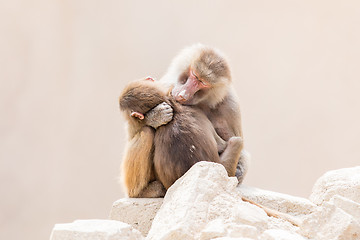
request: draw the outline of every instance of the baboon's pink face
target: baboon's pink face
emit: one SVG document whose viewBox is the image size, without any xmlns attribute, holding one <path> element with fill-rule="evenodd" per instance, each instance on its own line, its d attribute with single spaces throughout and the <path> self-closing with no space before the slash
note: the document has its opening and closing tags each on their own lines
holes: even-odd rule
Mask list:
<svg viewBox="0 0 360 240">
<path fill-rule="evenodd" d="M 202 95 L 199 93 L 205 93 L 207 89 L 211 87 L 210 83 L 199 77 L 199 76 L 195 71 L 194 69 L 190 67 L 188 72 L 187 73 L 182 75 L 172 90 L 172 94 L 176 101 L 177 101 L 182 104 L 187 105 L 193 105 L 197 103 L 197 95 Z"/>
</svg>

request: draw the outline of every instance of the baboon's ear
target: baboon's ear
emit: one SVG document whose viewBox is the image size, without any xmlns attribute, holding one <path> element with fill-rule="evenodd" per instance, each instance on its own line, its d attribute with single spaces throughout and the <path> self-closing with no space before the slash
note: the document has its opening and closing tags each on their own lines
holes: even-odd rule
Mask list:
<svg viewBox="0 0 360 240">
<path fill-rule="evenodd" d="M 141 120 L 145 119 L 144 118 L 144 115 L 142 113 L 136 112 L 131 112 L 130 116 L 133 117 L 137 118 Z"/>
<path fill-rule="evenodd" d="M 155 79 L 153 77 L 149 76 L 144 79 L 146 80 L 153 81 L 154 83 Z"/>
</svg>

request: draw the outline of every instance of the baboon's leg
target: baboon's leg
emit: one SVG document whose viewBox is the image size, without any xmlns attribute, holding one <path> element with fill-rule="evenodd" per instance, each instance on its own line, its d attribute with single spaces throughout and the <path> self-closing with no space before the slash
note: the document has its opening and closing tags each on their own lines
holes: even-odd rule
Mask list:
<svg viewBox="0 0 360 240">
<path fill-rule="evenodd" d="M 232 177 L 235 176 L 236 170 L 243 146 L 243 141 L 241 137 L 231 137 L 228 141 L 225 150 L 221 153 L 220 158 L 220 163 L 223 164 L 228 173 L 228 175 Z"/>
<path fill-rule="evenodd" d="M 161 182 L 156 180 L 148 184 L 139 195 L 139 197 L 144 198 L 157 198 L 164 197 L 166 192 L 166 190 L 162 184 Z"/>
</svg>

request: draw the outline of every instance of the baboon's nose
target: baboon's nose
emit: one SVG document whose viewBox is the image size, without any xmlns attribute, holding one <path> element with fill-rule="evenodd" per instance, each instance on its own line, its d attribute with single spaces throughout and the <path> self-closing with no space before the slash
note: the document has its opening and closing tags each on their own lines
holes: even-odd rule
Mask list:
<svg viewBox="0 0 360 240">
<path fill-rule="evenodd" d="M 178 95 L 176 99 L 177 101 L 182 102 L 186 101 L 187 99 L 186 91 L 184 90 L 182 91 L 178 94 Z"/>
</svg>

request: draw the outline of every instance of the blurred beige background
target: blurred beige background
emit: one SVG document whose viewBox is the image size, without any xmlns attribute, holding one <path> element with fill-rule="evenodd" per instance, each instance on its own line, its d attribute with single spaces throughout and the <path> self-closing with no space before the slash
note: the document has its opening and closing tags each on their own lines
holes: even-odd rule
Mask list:
<svg viewBox="0 0 360 240">
<path fill-rule="evenodd" d="M 246 148 L 252 153 L 252 165 L 244 184 L 304 197 L 309 196 L 314 181 L 327 170 L 360 165 L 359 137 L 360 133 L 360 2 L 356 0 L 340 1 L 287 0 L 223 1 L 176 1 L 64 0 L 60 1 L 36 0 L 0 1 L 0 204 L 0 239 L 48 239 L 53 225 L 60 222 L 69 222 L 79 218 L 107 218 L 112 202 L 124 195 L 116 181 L 125 139 L 124 122 L 118 110 L 117 98 L 124 85 L 131 80 L 150 75 L 160 78 L 171 60 L 182 47 L 199 41 L 214 46 L 225 52 L 231 61 L 235 86 L 241 102 Z"/>
</svg>

